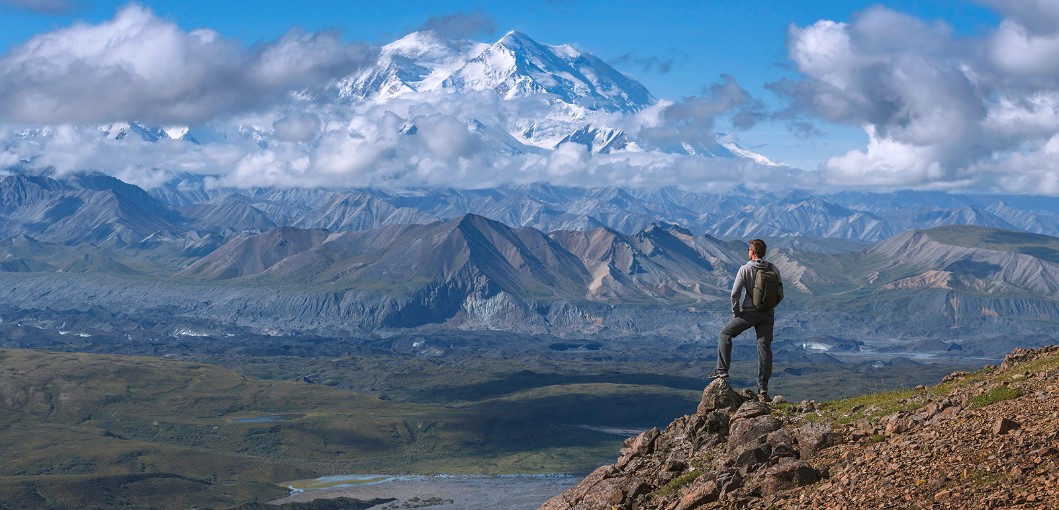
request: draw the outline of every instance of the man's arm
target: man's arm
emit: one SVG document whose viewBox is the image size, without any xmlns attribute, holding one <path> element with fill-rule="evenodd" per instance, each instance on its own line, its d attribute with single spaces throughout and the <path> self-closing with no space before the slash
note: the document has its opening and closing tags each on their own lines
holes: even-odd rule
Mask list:
<svg viewBox="0 0 1059 510">
<path fill-rule="evenodd" d="M 733 314 L 737 314 L 740 310 L 740 302 L 742 298 L 743 290 L 746 284 L 744 267 L 740 267 L 733 285 L 731 293 L 732 310 Z"/>
<path fill-rule="evenodd" d="M 774 271 L 775 271 L 779 280 L 779 284 L 777 305 L 783 301 L 784 297 L 783 282 L 782 275 L 777 267 L 773 264 L 772 266 Z"/>
</svg>

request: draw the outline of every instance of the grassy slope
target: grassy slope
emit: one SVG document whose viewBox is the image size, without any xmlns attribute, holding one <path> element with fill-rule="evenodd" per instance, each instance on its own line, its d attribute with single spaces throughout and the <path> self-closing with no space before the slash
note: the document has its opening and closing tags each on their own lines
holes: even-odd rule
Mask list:
<svg viewBox="0 0 1059 510">
<path fill-rule="evenodd" d="M 994 365 L 984 367 L 962 376 L 932 385 L 915 388 L 904 388 L 861 395 L 826 402 L 821 410 L 814 415 L 806 415 L 816 421 L 830 421 L 841 424 L 851 423 L 864 418 L 877 419 L 899 412 L 910 412 L 923 405 L 924 396 L 944 397 L 949 395 L 970 393 L 976 395 L 967 402 L 971 410 L 1020 396 L 1018 391 L 1010 386 L 1026 379 L 1028 374 L 1049 373 L 1054 374 L 1059 368 L 1059 353 L 1050 353 L 1038 357 L 1029 362 L 1018 365 L 1018 370 L 1001 371 Z M 784 410 L 789 409 L 789 405 L 783 405 Z"/>
</svg>

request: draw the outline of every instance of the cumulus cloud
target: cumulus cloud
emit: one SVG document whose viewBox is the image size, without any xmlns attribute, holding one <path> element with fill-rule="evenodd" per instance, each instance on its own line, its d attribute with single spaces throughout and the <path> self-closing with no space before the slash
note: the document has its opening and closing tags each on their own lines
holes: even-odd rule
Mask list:
<svg viewBox="0 0 1059 510">
<path fill-rule="evenodd" d="M 487 95 L 463 97 L 440 93 L 384 103 L 346 104 L 312 104 L 298 112 L 287 108 L 235 117 L 229 123 L 191 128 L 189 136 L 220 141 L 198 145 L 178 140 L 145 141 L 131 135 L 119 140 L 102 136 L 96 128 L 64 125 L 20 137 L 0 132 L 3 139 L 16 140 L 0 161 L 28 160 L 37 168 L 51 168 L 56 174 L 97 169 L 138 185 L 153 187 L 185 173 L 214 176 L 216 185 L 238 187 L 261 186 L 305 187 L 336 186 L 403 188 L 430 186 L 466 188 L 486 188 L 506 184 L 544 182 L 573 186 L 654 186 L 677 185 L 691 189 L 718 191 L 747 183 L 747 175 L 782 174 L 780 181 L 755 179 L 750 185 L 786 184 L 799 177 L 787 169 L 763 168 L 747 160 L 713 158 L 647 151 L 592 154 L 584 144 L 564 143 L 553 149 L 522 145 L 508 134 L 503 122 L 509 118 L 522 118 L 548 106 L 546 97 L 507 102 Z M 203 133 L 206 129 L 218 130 L 208 137 Z M 610 115 L 595 120 L 615 119 Z"/>
<path fill-rule="evenodd" d="M 276 138 L 283 141 L 304 142 L 312 141 L 320 131 L 321 125 L 321 121 L 318 116 L 310 112 L 292 111 L 273 122 L 273 128 Z"/>
<path fill-rule="evenodd" d="M 469 13 L 455 13 L 437 17 L 431 17 L 419 27 L 418 31 L 430 30 L 445 38 L 454 39 L 468 39 L 480 34 L 493 34 L 496 29 L 492 19 L 480 10 Z"/>
<path fill-rule="evenodd" d="M 429 186 L 478 188 L 545 181 L 568 186 L 680 186 L 715 191 L 746 183 L 748 175 L 789 170 L 763 168 L 748 160 L 704 157 L 720 146 L 714 132 L 718 126 L 741 128 L 753 125 L 763 114 L 761 104 L 728 75 L 703 90 L 700 96 L 662 102 L 634 114 L 593 111 L 559 102 L 549 93 L 505 101 L 493 90 L 452 94 L 447 91 L 412 93 L 382 100 L 352 101 L 338 98 L 333 81 L 376 54 L 362 46 L 343 44 L 335 34 L 292 32 L 277 40 L 246 48 L 210 30 L 185 31 L 139 6 L 122 9 L 112 20 L 94 25 L 80 24 L 40 35 L 0 58 L 0 140 L 4 140 L 0 168 L 22 162 L 60 174 L 96 169 L 145 187 L 154 187 L 184 173 L 210 176 L 210 182 L 223 186 L 371 186 L 397 188 Z M 580 143 L 555 144 L 580 126 L 622 129 L 645 144 L 628 152 L 598 155 Z M 134 120 L 157 126 L 188 125 L 187 137 L 202 143 L 165 139 L 149 141 L 132 132 L 120 139 L 103 135 L 95 125 Z M 423 26 L 453 37 L 491 28 L 486 17 L 476 14 L 435 18 Z M 536 132 L 533 142 L 518 135 L 531 128 Z M 785 172 L 783 181 L 759 181 L 785 184 L 795 177 Z"/>
<path fill-rule="evenodd" d="M 1056 170 L 1042 154 L 1059 129 L 1059 9 L 1052 1 L 1005 2 L 985 0 L 1006 17 L 995 30 L 977 37 L 959 36 L 945 23 L 931 23 L 879 6 L 857 14 L 849 24 L 823 20 L 806 27 L 792 26 L 788 40 L 788 55 L 801 76 L 769 84 L 770 89 L 789 99 L 790 108 L 782 114 L 798 126 L 816 119 L 864 127 L 869 139 L 867 147 L 830 158 L 819 170 L 824 181 L 844 185 L 1021 191 L 1036 191 L 1011 175 L 1022 172 L 1050 174 Z"/>
<path fill-rule="evenodd" d="M 725 118 L 730 120 L 734 128 L 745 129 L 751 127 L 767 116 L 764 107 L 760 101 L 754 98 L 729 75 L 721 75 L 721 81 L 706 88 L 703 95 L 686 97 L 679 101 L 665 104 L 659 109 L 648 110 L 647 115 L 656 115 L 656 119 L 646 124 L 639 133 L 639 137 L 646 143 L 667 150 L 681 146 L 706 149 L 719 145 L 716 136 L 718 119 Z"/>
<path fill-rule="evenodd" d="M 269 106 L 293 90 L 311 87 L 342 72 L 350 72 L 373 56 L 366 47 L 342 43 L 336 33 L 291 33 L 276 41 L 247 49 L 207 28 L 188 32 L 154 15 L 148 8 L 132 5 L 122 9 L 112 20 L 95 25 L 81 23 L 35 37 L 0 59 L 0 121 L 29 124 L 71 124 L 135 119 L 158 123 L 190 123 L 204 121 L 224 114 Z"/>
<path fill-rule="evenodd" d="M 1022 27 L 1033 34 L 1042 35 L 1053 35 L 1059 31 L 1059 4 L 1051 0 L 1020 0 L 1016 1 L 1002 0 L 980 0 L 978 2 L 989 6 L 1007 17 L 1007 21 Z"/>
</svg>

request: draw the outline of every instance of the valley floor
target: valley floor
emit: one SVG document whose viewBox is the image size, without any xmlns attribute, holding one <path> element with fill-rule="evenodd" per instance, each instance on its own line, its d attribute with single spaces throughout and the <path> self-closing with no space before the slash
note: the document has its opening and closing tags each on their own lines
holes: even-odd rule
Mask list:
<svg viewBox="0 0 1059 510">
<path fill-rule="evenodd" d="M 396 498 L 394 502 L 378 507 L 383 510 L 415 507 L 420 504 L 434 510 L 535 510 L 550 497 L 572 487 L 581 478 L 567 475 L 523 476 L 462 476 L 401 476 L 379 483 L 356 485 L 309 491 L 270 502 L 276 504 L 312 501 L 316 499 L 346 497 L 364 500 L 379 498 Z"/>
</svg>

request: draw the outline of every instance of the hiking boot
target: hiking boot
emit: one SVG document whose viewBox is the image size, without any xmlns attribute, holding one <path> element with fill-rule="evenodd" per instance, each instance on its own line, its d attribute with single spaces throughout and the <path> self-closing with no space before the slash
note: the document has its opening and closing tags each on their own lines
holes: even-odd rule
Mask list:
<svg viewBox="0 0 1059 510">
<path fill-rule="evenodd" d="M 711 375 L 710 373 L 710 378 L 719 379 L 725 379 L 729 377 L 728 372 L 726 371 L 719 370 L 715 370 Z"/>
<path fill-rule="evenodd" d="M 758 398 L 759 402 L 766 403 L 770 403 L 771 399 L 767 392 L 768 391 L 761 391 L 759 392 L 758 393 Z"/>
</svg>

